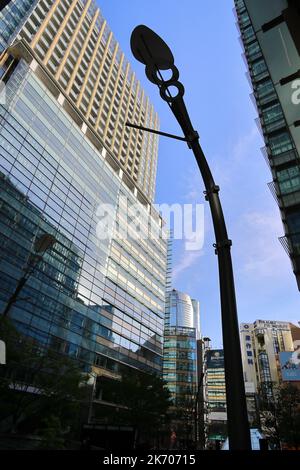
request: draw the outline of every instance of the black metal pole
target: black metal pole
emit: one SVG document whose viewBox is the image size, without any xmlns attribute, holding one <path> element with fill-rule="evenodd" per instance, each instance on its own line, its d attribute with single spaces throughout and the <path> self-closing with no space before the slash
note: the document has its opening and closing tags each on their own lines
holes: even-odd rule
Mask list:
<svg viewBox="0 0 300 470">
<path fill-rule="evenodd" d="M 7 317 L 12 306 L 16 301 L 17 299 L 19 294 L 23 288 L 27 280 L 27 276 L 23 276 L 19 281 L 17 286 L 14 292 L 7 303 L 7 304 L 4 311 L 3 312 L 3 317 Z"/>
<path fill-rule="evenodd" d="M 10 310 L 13 305 L 17 300 L 20 293 L 27 281 L 33 272 L 35 268 L 41 259 L 41 256 L 37 255 L 35 255 L 30 258 L 26 267 L 23 275 L 19 280 L 15 289 L 15 290 L 9 299 L 5 308 L 3 312 L 3 317 L 8 317 Z"/>
<path fill-rule="evenodd" d="M 226 389 L 227 412 L 228 422 L 227 420 L 229 443 L 230 449 L 251 449 L 245 390 L 242 365 L 237 311 L 232 263 L 230 250 L 231 248 L 231 242 L 228 238 L 223 212 L 218 193 L 219 188 L 216 186 L 205 157 L 197 139 L 191 145 L 194 154 L 206 188 L 206 197 L 210 205 L 216 239 L 216 253 L 218 257 L 220 290 L 221 304 L 223 341 L 225 373 Z"/>
<path fill-rule="evenodd" d="M 210 206 L 216 240 L 215 251 L 218 257 L 220 292 L 224 357 L 226 390 L 227 420 L 229 446 L 230 450 L 251 450 L 251 444 L 243 373 L 240 344 L 239 331 L 233 272 L 230 248 L 232 243 L 228 236 L 224 217 L 219 195 L 219 186 L 216 185 L 202 148 L 199 143 L 198 133 L 194 130 L 190 121 L 182 97 L 174 98 L 170 106 L 185 135 L 185 139 L 192 150 L 196 159 L 205 187 L 205 196 Z M 133 126 L 142 130 L 141 126 Z M 145 131 L 154 132 L 150 128 Z"/>
<path fill-rule="evenodd" d="M 194 431 L 195 447 L 197 450 L 197 446 L 199 434 L 199 419 L 202 419 L 201 413 L 199 404 L 200 400 L 200 395 L 202 390 L 202 386 L 204 375 L 203 371 L 202 373 L 201 371 L 200 377 L 198 381 L 197 393 L 196 394 L 195 400 L 194 419 Z"/>
<path fill-rule="evenodd" d="M 215 183 L 205 156 L 199 142 L 199 136 L 193 127 L 183 99 L 184 88 L 179 79 L 179 72 L 174 63 L 174 57 L 167 44 L 153 31 L 144 25 L 140 25 L 135 28 L 131 36 L 131 49 L 136 59 L 146 65 L 145 71 L 148 79 L 159 87 L 161 98 L 167 102 L 182 130 L 189 148 L 193 150 L 205 187 L 205 194 L 210 206 L 216 240 L 215 251 L 218 257 L 221 307 L 224 357 L 226 390 L 227 414 L 229 446 L 230 450 L 251 450 L 251 445 L 242 364 L 238 320 L 232 264 L 230 249 L 232 244 L 228 237 L 222 208 L 218 193 L 220 189 Z M 170 70 L 173 75 L 168 80 L 164 80 L 161 71 Z"/>
</svg>

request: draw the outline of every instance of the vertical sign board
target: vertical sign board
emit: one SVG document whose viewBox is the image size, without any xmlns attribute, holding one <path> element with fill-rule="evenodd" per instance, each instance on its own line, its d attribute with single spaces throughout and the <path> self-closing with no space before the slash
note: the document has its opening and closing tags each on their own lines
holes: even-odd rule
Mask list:
<svg viewBox="0 0 300 470">
<path fill-rule="evenodd" d="M 206 353 L 207 368 L 224 368 L 224 354 L 223 350 L 219 349 L 218 350 L 214 349 L 216 350 L 208 350 Z"/>
<path fill-rule="evenodd" d="M 281 370 L 282 377 L 283 381 L 300 381 L 300 348 L 299 350 L 288 352 L 282 352 L 279 354 Z"/>
</svg>

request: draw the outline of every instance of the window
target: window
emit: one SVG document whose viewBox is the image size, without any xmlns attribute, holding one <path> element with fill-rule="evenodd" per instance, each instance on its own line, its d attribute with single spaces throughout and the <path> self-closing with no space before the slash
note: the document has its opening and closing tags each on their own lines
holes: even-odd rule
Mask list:
<svg viewBox="0 0 300 470">
<path fill-rule="evenodd" d="M 279 119 L 283 119 L 283 115 L 281 105 L 278 103 L 277 103 L 263 109 L 262 113 L 265 124 L 266 124 L 270 123 Z"/>
<path fill-rule="evenodd" d="M 289 214 L 286 216 L 287 224 L 289 228 L 289 230 L 293 233 L 300 233 L 300 212 L 294 212 L 296 213 Z"/>
<path fill-rule="evenodd" d="M 275 91 L 273 84 L 273 82 L 269 79 L 266 80 L 261 82 L 256 85 L 256 90 L 258 94 L 259 98 L 261 98 L 266 95 L 267 95 L 270 93 Z"/>
<path fill-rule="evenodd" d="M 252 64 L 252 72 L 255 77 L 256 77 L 266 71 L 267 71 L 267 67 L 265 61 L 262 59 Z"/>
<path fill-rule="evenodd" d="M 287 132 L 283 132 L 281 133 L 269 138 L 269 144 L 271 151 L 273 155 L 277 155 L 284 152 L 291 150 L 294 148 L 292 141 L 288 133 Z"/>
<path fill-rule="evenodd" d="M 249 41 L 255 38 L 255 36 L 254 31 L 252 26 L 250 26 L 246 28 L 243 32 L 244 37 L 245 41 Z"/>
<path fill-rule="evenodd" d="M 258 42 L 256 40 L 254 43 L 250 44 L 247 48 L 247 52 L 250 58 L 250 60 L 252 59 L 253 61 L 255 55 L 260 54 L 261 50 Z"/>
<path fill-rule="evenodd" d="M 300 190 L 300 169 L 297 165 L 297 167 L 291 167 L 277 172 L 278 183 L 279 185 L 280 191 L 284 194 Z"/>
</svg>

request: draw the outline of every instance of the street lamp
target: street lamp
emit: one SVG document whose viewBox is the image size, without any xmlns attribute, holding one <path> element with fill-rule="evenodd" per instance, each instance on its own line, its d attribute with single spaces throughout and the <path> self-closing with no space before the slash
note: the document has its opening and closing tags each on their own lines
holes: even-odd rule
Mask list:
<svg viewBox="0 0 300 470">
<path fill-rule="evenodd" d="M 46 233 L 35 239 L 34 246 L 34 253 L 30 253 L 27 264 L 24 268 L 23 267 L 24 271 L 23 275 L 18 282 L 16 288 L 14 292 L 11 296 L 7 304 L 3 313 L 3 317 L 7 317 L 13 304 L 17 301 L 18 296 L 29 278 L 33 273 L 36 267 L 43 257 L 46 251 L 50 249 L 56 243 L 56 238 L 50 234 Z"/>
<path fill-rule="evenodd" d="M 199 136 L 193 127 L 183 99 L 184 87 L 179 81 L 179 72 L 174 63 L 174 57 L 167 44 L 154 32 L 143 24 L 133 30 L 131 37 L 131 49 L 135 58 L 146 66 L 145 70 L 147 78 L 159 87 L 161 98 L 166 101 L 183 131 L 184 137 L 177 136 L 136 125 L 132 123 L 126 123 L 131 127 L 155 133 L 187 142 L 188 147 L 193 151 L 195 157 L 205 185 L 205 197 L 210 206 L 216 240 L 214 247 L 218 257 L 222 323 L 226 386 L 229 445 L 231 449 L 240 449 L 247 450 L 251 448 L 242 365 L 237 312 L 232 264 L 230 251 L 232 243 L 228 236 L 219 196 L 219 186 L 216 185 L 202 149 L 199 143 Z M 171 78 L 164 80 L 162 73 L 167 70 L 171 73 Z"/>
</svg>

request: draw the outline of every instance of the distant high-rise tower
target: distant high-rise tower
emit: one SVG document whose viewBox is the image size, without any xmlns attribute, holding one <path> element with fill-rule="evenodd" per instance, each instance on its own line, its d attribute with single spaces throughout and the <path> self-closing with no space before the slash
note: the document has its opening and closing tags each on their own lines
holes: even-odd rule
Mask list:
<svg viewBox="0 0 300 470">
<path fill-rule="evenodd" d="M 290 257 L 299 288 L 300 289 L 300 138 L 300 31 L 300 6 L 298 0 L 235 0 L 235 7 L 253 90 L 253 97 L 258 110 L 261 128 L 266 145 L 263 152 L 272 174 L 273 181 L 269 186 L 279 206 L 284 227 L 285 236 L 279 239 Z"/>
<path fill-rule="evenodd" d="M 200 308 L 198 300 L 193 299 L 187 294 L 181 292 L 173 288 L 170 293 L 170 315 L 168 319 L 166 316 L 166 328 L 171 327 L 188 328 L 194 328 L 198 337 L 200 334 Z"/>
<path fill-rule="evenodd" d="M 199 302 L 193 299 L 188 295 L 172 288 L 167 299 L 167 311 L 165 320 L 164 343 L 163 366 L 163 377 L 171 394 L 174 407 L 177 411 L 177 420 L 174 421 L 173 426 L 177 432 L 177 436 L 183 438 L 193 440 L 195 435 L 195 411 L 199 379 L 197 345 L 197 340 L 200 339 L 200 313 Z"/>
</svg>

